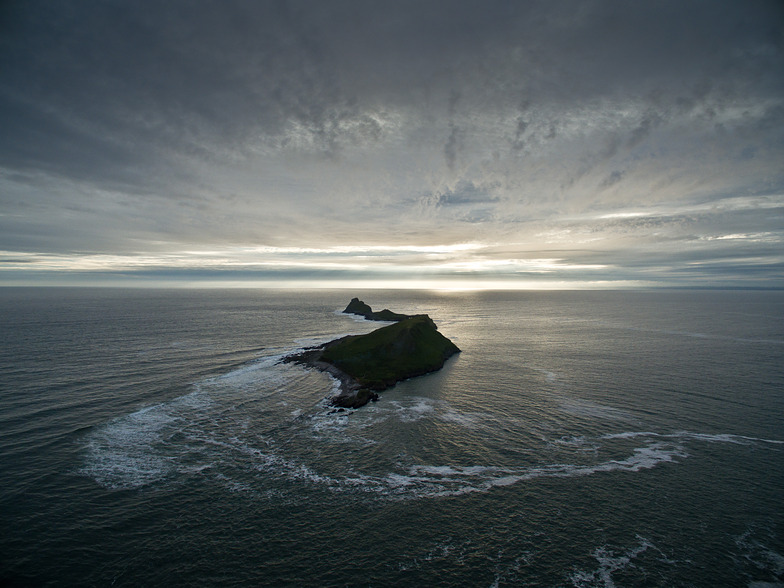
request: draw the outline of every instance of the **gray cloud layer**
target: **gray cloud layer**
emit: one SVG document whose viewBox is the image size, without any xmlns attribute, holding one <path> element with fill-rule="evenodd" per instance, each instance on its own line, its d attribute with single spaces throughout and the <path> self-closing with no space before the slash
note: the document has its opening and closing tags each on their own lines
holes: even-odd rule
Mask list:
<svg viewBox="0 0 784 588">
<path fill-rule="evenodd" d="M 737 284 L 752 273 L 757 285 L 783 285 L 784 131 L 784 8 L 779 1 L 689 1 L 644 3 L 598 0 L 585 2 L 122 2 L 8 2 L 0 11 L 0 250 L 32 256 L 3 274 L 17 276 L 47 256 L 182 254 L 186 251 L 235 251 L 243 247 L 314 247 L 479 244 L 471 271 L 446 263 L 434 270 L 427 253 L 399 259 L 400 265 L 440 273 L 516 276 L 530 259 L 560 259 L 562 264 L 603 265 L 601 279 Z M 290 251 L 270 270 L 270 249 L 257 260 L 271 276 L 301 273 L 301 253 Z M 356 262 L 356 275 L 383 268 Z M 596 280 L 596 268 L 578 274 Z M 167 271 L 161 257 L 153 271 Z"/>
</svg>

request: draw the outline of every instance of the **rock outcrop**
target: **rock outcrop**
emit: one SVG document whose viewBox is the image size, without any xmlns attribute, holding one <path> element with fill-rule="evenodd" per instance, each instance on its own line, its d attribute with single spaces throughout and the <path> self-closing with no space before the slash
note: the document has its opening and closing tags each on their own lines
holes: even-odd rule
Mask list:
<svg viewBox="0 0 784 588">
<path fill-rule="evenodd" d="M 409 318 L 409 315 L 395 313 L 387 309 L 377 312 L 373 311 L 371 307 L 357 298 L 353 298 L 343 312 L 347 314 L 353 314 L 362 316 L 368 320 L 381 321 L 389 321 L 394 322 L 403 320 Z"/>
<path fill-rule="evenodd" d="M 436 371 L 442 367 L 447 359 L 460 351 L 458 347 L 438 331 L 436 325 L 428 315 L 402 315 L 385 310 L 375 314 L 367 304 L 354 298 L 345 311 L 364 316 L 393 316 L 402 318 L 373 318 L 369 320 L 396 320 L 395 324 L 385 326 L 365 335 L 354 335 L 341 338 L 284 359 L 285 361 L 305 364 L 330 373 L 341 381 L 341 393 L 332 399 L 333 405 L 346 408 L 356 408 L 378 398 L 377 393 L 395 385 L 399 381 Z"/>
</svg>

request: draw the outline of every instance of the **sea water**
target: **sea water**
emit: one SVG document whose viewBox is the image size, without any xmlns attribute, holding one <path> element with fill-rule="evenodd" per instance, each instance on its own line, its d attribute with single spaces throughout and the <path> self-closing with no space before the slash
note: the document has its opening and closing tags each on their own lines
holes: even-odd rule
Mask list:
<svg viewBox="0 0 784 588">
<path fill-rule="evenodd" d="M 97 586 L 395 586 L 784 586 L 784 295 L 780 292 L 655 291 L 643 292 L 494 292 L 32 289 L 0 288 L 0 580 L 4 585 Z M 351 333 L 367 333 L 380 325 L 339 313 L 355 294 L 377 309 L 428 314 L 462 350 L 439 372 L 398 384 L 361 410 L 334 413 L 327 402 L 338 386 L 328 375 L 279 360 L 299 349 Z"/>
</svg>

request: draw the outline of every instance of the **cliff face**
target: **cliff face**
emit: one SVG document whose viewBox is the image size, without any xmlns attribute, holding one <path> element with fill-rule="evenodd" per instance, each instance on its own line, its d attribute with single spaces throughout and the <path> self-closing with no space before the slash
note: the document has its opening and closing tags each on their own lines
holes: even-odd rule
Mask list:
<svg viewBox="0 0 784 588">
<path fill-rule="evenodd" d="M 331 401 L 333 405 L 348 408 L 356 408 L 378 398 L 377 392 L 384 390 L 403 380 L 436 371 L 442 367 L 447 359 L 461 350 L 438 331 L 436 325 L 428 315 L 402 315 L 386 310 L 376 313 L 366 304 L 354 297 L 344 312 L 358 314 L 372 320 L 398 321 L 367 334 L 344 337 L 283 360 L 309 365 L 330 373 L 341 380 L 341 393 Z"/>
</svg>

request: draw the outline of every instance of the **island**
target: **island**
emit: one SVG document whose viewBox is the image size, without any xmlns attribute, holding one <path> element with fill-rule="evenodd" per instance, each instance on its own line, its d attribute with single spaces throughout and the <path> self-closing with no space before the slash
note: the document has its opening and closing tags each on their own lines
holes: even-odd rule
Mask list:
<svg viewBox="0 0 784 588">
<path fill-rule="evenodd" d="M 377 313 L 361 300 L 354 297 L 343 312 L 362 316 L 370 320 L 394 322 L 367 334 L 346 336 L 318 346 L 305 349 L 300 353 L 286 357 L 282 361 L 297 363 L 328 372 L 340 381 L 340 393 L 330 400 L 333 405 L 340 408 L 357 408 L 378 399 L 378 393 L 391 387 L 400 381 L 440 370 L 448 358 L 461 351 L 455 344 L 439 332 L 433 320 L 427 314 L 407 315 L 395 313 L 385 309 Z"/>
<path fill-rule="evenodd" d="M 395 313 L 387 309 L 375 313 L 370 306 L 357 298 L 353 298 L 343 312 L 343 313 L 363 316 L 366 320 L 396 322 L 411 318 L 409 315 Z"/>
</svg>

